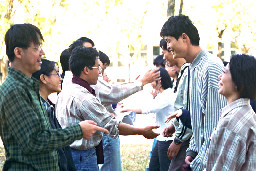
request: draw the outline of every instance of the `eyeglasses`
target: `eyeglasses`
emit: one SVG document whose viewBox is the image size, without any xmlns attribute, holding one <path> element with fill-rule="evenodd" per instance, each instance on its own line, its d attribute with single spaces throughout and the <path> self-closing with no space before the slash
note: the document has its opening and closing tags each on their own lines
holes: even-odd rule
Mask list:
<svg viewBox="0 0 256 171">
<path fill-rule="evenodd" d="M 61 78 L 60 74 L 58 73 L 60 72 L 56 72 L 56 74 L 48 74 L 48 76 L 52 75 L 56 75 Z"/>
<path fill-rule="evenodd" d="M 102 72 L 102 68 L 99 66 L 97 67 L 89 67 L 92 69 L 97 69 L 101 72 Z"/>
<path fill-rule="evenodd" d="M 31 48 L 38 50 L 36 51 L 41 51 L 42 49 L 42 45 L 37 46 Z"/>
</svg>

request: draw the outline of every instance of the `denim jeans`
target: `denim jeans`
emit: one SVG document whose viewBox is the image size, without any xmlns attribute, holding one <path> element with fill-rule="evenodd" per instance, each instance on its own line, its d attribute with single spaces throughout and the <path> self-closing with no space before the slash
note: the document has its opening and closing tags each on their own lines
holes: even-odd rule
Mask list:
<svg viewBox="0 0 256 171">
<path fill-rule="evenodd" d="M 167 154 L 168 149 L 172 141 L 172 140 L 168 141 L 157 141 L 153 150 L 152 149 L 152 154 L 150 160 L 149 167 L 149 171 L 167 171 L 171 162 L 168 157 Z"/>
<path fill-rule="evenodd" d="M 92 148 L 88 150 L 78 150 L 71 148 L 72 155 L 76 169 L 78 170 L 76 171 L 98 171 L 97 159 L 96 152 L 95 148 Z"/>
<path fill-rule="evenodd" d="M 103 142 L 104 158 L 104 164 L 100 166 L 100 171 L 122 171 L 121 161 L 120 148 L 120 142 L 119 138 L 115 139 L 108 136 L 104 134 L 103 138 Z"/>
</svg>

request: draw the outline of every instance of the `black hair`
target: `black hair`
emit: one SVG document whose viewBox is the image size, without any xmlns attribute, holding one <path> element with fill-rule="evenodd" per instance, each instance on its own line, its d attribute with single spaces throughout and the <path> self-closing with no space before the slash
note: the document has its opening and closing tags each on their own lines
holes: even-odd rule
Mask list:
<svg viewBox="0 0 256 171">
<path fill-rule="evenodd" d="M 14 24 L 16 25 L 12 25 L 10 29 L 6 32 L 5 36 L 6 52 L 7 55 L 10 62 L 12 62 L 13 61 L 15 57 L 14 50 L 16 47 L 20 47 L 26 49 L 30 46 L 31 43 L 34 43 L 36 45 L 40 45 L 40 39 L 43 40 L 44 40 L 40 30 L 39 28 L 31 24 Z"/>
<path fill-rule="evenodd" d="M 85 37 L 81 37 L 77 40 L 81 40 L 83 43 L 88 42 L 92 44 L 92 47 L 96 46 L 95 45 L 93 41 L 89 38 Z"/>
<path fill-rule="evenodd" d="M 100 61 L 104 64 L 107 63 L 105 64 L 110 65 L 110 60 L 108 56 L 104 53 L 101 51 L 99 51 L 99 57 Z"/>
<path fill-rule="evenodd" d="M 163 55 L 159 55 L 154 59 L 153 64 L 154 65 L 158 67 L 162 67 L 165 68 L 165 62 L 167 62 L 163 59 Z"/>
<path fill-rule="evenodd" d="M 163 39 L 165 38 L 161 39 L 160 43 L 160 47 L 164 50 L 167 50 L 167 43 L 165 39 Z"/>
<path fill-rule="evenodd" d="M 68 49 L 66 49 L 61 53 L 60 57 L 60 61 L 63 73 L 62 71 L 62 79 L 64 77 L 65 71 L 68 71 L 69 69 L 69 59 L 71 54 L 70 53 Z"/>
<path fill-rule="evenodd" d="M 83 47 L 77 47 L 73 50 L 69 60 L 70 68 L 72 72 L 74 75 L 79 77 L 81 74 L 81 72 L 85 67 L 86 66 L 91 69 L 92 69 L 91 67 L 95 65 L 96 57 L 99 56 L 97 50 L 91 47 L 85 47 L 81 46 Z"/>
<path fill-rule="evenodd" d="M 167 36 L 171 36 L 176 38 L 176 40 L 184 33 L 189 37 L 192 45 L 194 45 L 198 46 L 199 44 L 200 39 L 199 34 L 197 29 L 193 24 L 189 17 L 184 15 L 181 15 L 177 16 L 172 16 L 166 21 L 161 30 L 160 35 L 162 37 Z"/>
<path fill-rule="evenodd" d="M 233 81 L 237 87 L 238 92 L 240 93 L 240 98 L 246 98 L 255 99 L 256 97 L 256 60 L 254 56 L 244 55 L 246 54 L 237 54 L 232 56 L 229 64 L 231 75 Z"/>
<path fill-rule="evenodd" d="M 173 86 L 173 83 L 169 75 L 167 70 L 165 68 L 161 67 L 159 68 L 161 80 L 161 85 L 164 90 L 170 88 L 174 87 Z"/>
<path fill-rule="evenodd" d="M 80 38 L 73 42 L 69 47 L 69 52 L 72 53 L 72 50 L 79 46 L 83 46 L 84 43 L 87 42 L 91 44 L 93 48 L 94 46 L 94 42 L 90 39 L 86 37 L 80 37 Z"/>
<path fill-rule="evenodd" d="M 46 59 L 42 59 L 41 62 L 42 60 L 41 68 L 40 70 L 32 74 L 32 78 L 33 77 L 38 80 L 40 80 L 40 76 L 41 74 L 49 76 L 54 69 L 55 71 L 55 63 L 54 61 L 50 61 Z"/>
<path fill-rule="evenodd" d="M 83 46 L 83 44 L 84 42 L 80 40 L 78 40 L 74 41 L 69 47 L 68 50 L 70 54 L 72 53 L 73 49 L 74 49 L 79 46 Z"/>
</svg>

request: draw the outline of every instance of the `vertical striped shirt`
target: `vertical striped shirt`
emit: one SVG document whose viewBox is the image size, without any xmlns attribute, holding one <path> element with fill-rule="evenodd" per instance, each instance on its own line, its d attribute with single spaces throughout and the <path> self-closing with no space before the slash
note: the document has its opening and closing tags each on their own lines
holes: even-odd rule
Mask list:
<svg viewBox="0 0 256 171">
<path fill-rule="evenodd" d="M 190 69 L 190 86 L 189 84 L 190 92 L 190 109 L 193 135 L 192 136 L 189 147 L 187 151 L 187 155 L 192 151 L 198 154 L 197 155 L 190 165 L 193 170 L 201 170 L 203 158 L 205 154 L 207 147 L 209 146 L 210 136 L 213 130 L 216 126 L 219 119 L 220 110 L 226 105 L 226 99 L 221 95 L 218 92 L 219 87 L 218 84 L 219 81 L 218 76 L 223 73 L 224 69 L 223 63 L 219 58 L 212 55 L 204 51 L 201 51 L 191 64 Z"/>
<path fill-rule="evenodd" d="M 221 171 L 219 170 L 232 171 L 243 171 L 256 170 L 256 115 L 250 105 L 250 100 L 248 99 L 242 98 L 235 101 L 223 108 L 220 120 L 215 131 L 214 131 L 212 135 L 207 157 L 205 158 L 206 170 Z"/>
</svg>

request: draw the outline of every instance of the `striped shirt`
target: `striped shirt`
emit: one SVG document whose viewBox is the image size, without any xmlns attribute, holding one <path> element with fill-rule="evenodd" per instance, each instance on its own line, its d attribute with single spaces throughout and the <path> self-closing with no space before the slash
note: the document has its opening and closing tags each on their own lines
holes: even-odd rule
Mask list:
<svg viewBox="0 0 256 171">
<path fill-rule="evenodd" d="M 178 76 L 179 82 L 177 92 L 177 97 L 176 97 L 174 105 L 175 111 L 179 109 L 187 109 L 188 97 L 187 98 L 188 84 L 188 77 L 189 63 L 185 63 L 181 68 L 180 72 Z M 183 125 L 180 119 L 175 118 L 175 119 L 172 120 L 172 124 L 174 125 L 175 129 L 175 138 L 183 142 L 189 139 L 192 135 L 192 130 Z"/>
<path fill-rule="evenodd" d="M 114 138 L 118 137 L 119 133 L 118 128 L 119 123 L 106 109 L 101 103 L 97 97 L 92 94 L 85 88 L 75 83 L 71 83 L 68 88 L 62 90 L 58 97 L 56 105 L 56 116 L 60 124 L 64 128 L 73 125 L 81 121 L 86 120 L 92 120 L 97 123 L 98 126 L 103 127 L 109 131 L 109 136 Z M 97 131 L 91 138 L 87 140 L 85 139 L 81 139 L 76 141 L 71 144 L 71 147 L 80 150 L 87 150 L 96 146 L 99 144 L 102 138 L 102 132 Z"/>
<path fill-rule="evenodd" d="M 192 131 L 193 133 L 188 150 L 187 151 L 187 155 L 191 154 L 191 152 L 197 153 L 196 157 L 191 163 L 190 167 L 194 170 L 200 170 L 202 166 L 203 159 L 210 140 L 210 136 L 219 119 L 220 110 L 226 105 L 226 99 L 221 95 L 218 92 L 219 87 L 218 84 L 219 81 L 218 76 L 223 73 L 224 67 L 222 61 L 218 58 L 204 51 L 201 51 L 191 64 L 190 69 L 190 104 L 190 110 L 192 126 Z"/>
<path fill-rule="evenodd" d="M 248 171 L 252 171 L 256 170 L 256 115 L 250 105 L 250 100 L 242 98 L 235 101 L 223 108 L 220 120 L 215 131 L 214 131 L 212 135 L 207 157 L 205 159 L 204 163 L 206 166 L 206 170 L 221 171 Z"/>
</svg>

